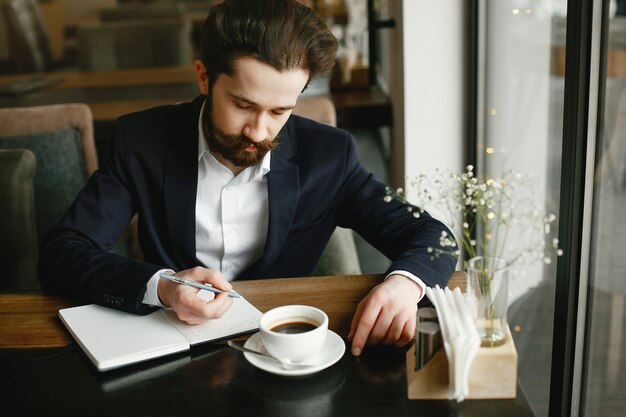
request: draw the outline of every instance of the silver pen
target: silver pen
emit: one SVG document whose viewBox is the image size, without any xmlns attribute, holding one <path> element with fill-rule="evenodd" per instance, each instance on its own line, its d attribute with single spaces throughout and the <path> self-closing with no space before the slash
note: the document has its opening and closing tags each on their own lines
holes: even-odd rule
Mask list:
<svg viewBox="0 0 626 417">
<path fill-rule="evenodd" d="M 218 294 L 225 291 L 217 289 L 210 285 L 197 282 L 198 281 L 188 280 L 183 278 L 168 274 L 164 273 L 160 273 L 159 277 L 163 279 L 183 285 L 185 285 L 204 290 L 212 292 Z M 240 298 L 241 296 L 233 291 L 228 292 L 228 296 L 234 298 Z"/>
</svg>

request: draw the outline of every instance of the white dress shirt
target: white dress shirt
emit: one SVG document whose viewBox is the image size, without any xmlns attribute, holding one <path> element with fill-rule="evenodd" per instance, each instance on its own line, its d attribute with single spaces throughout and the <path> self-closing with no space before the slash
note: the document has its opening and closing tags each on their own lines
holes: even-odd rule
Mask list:
<svg viewBox="0 0 626 417">
<path fill-rule="evenodd" d="M 196 207 L 196 255 L 201 264 L 211 269 L 219 270 L 227 280 L 231 280 L 262 256 L 267 234 L 269 210 L 266 174 L 270 171 L 271 152 L 267 153 L 261 162 L 254 166 L 246 168 L 236 176 L 210 153 L 203 136 L 199 145 L 198 183 Z"/>
<path fill-rule="evenodd" d="M 198 122 L 198 180 L 196 204 L 196 257 L 204 267 L 220 271 L 227 280 L 233 279 L 262 256 L 267 234 L 269 214 L 267 181 L 266 176 L 270 169 L 271 152 L 267 153 L 261 162 L 245 169 L 236 176 L 210 153 L 201 123 L 204 104 Z M 142 303 L 156 306 L 163 307 L 157 295 L 158 273 L 171 270 L 165 269 L 158 271 L 149 281 Z M 389 275 L 398 274 L 408 277 L 421 287 L 423 298 L 426 286 L 417 276 L 405 271 L 394 271 Z"/>
<path fill-rule="evenodd" d="M 236 176 L 210 153 L 201 123 L 204 104 L 198 122 L 198 180 L 195 213 L 196 217 L 195 239 L 196 243 L 196 257 L 206 268 L 219 270 L 228 281 L 233 279 L 262 256 L 266 240 L 269 217 L 268 195 L 266 174 L 270 171 L 271 151 L 259 163 L 245 169 Z M 165 269 L 157 272 L 148 283 L 143 303 L 162 307 L 157 292 L 158 274 L 170 270 Z"/>
</svg>

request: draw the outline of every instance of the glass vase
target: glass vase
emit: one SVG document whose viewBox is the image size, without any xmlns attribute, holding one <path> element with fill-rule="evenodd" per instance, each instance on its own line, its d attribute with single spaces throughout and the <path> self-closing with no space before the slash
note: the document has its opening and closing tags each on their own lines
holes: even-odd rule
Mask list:
<svg viewBox="0 0 626 417">
<path fill-rule="evenodd" d="M 510 269 L 505 260 L 498 257 L 478 256 L 468 260 L 467 279 L 467 293 L 469 297 L 470 305 L 473 305 L 476 319 L 475 323 L 481 342 L 481 347 L 492 347 L 502 345 L 505 341 L 508 327 L 507 322 L 508 292 Z"/>
</svg>

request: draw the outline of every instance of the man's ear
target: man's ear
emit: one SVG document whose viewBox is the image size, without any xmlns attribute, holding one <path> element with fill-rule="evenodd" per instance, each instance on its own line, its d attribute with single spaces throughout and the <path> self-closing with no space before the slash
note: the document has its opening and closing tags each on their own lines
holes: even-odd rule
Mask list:
<svg viewBox="0 0 626 417">
<path fill-rule="evenodd" d="M 202 95 L 208 95 L 208 78 L 206 74 L 206 68 L 204 64 L 199 60 L 195 60 L 194 64 L 196 72 L 197 79 L 199 90 Z"/>
</svg>

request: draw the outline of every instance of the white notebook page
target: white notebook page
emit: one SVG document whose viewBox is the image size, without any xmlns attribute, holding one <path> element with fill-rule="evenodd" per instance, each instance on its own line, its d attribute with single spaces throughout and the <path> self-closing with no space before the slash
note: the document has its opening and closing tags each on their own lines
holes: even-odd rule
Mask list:
<svg viewBox="0 0 626 417">
<path fill-rule="evenodd" d="M 216 320 L 210 320 L 202 324 L 196 325 L 190 325 L 183 322 L 178 319 L 175 312 L 168 310 L 163 310 L 162 312 L 170 322 L 189 342 L 192 345 L 203 342 L 222 339 L 231 336 L 252 331 L 258 329 L 259 321 L 261 317 L 262 313 L 243 297 L 239 298 L 234 298 L 231 306 L 227 312 L 220 318 Z M 207 301 L 211 300 L 215 297 L 212 292 L 201 290 L 197 295 Z"/>
</svg>

